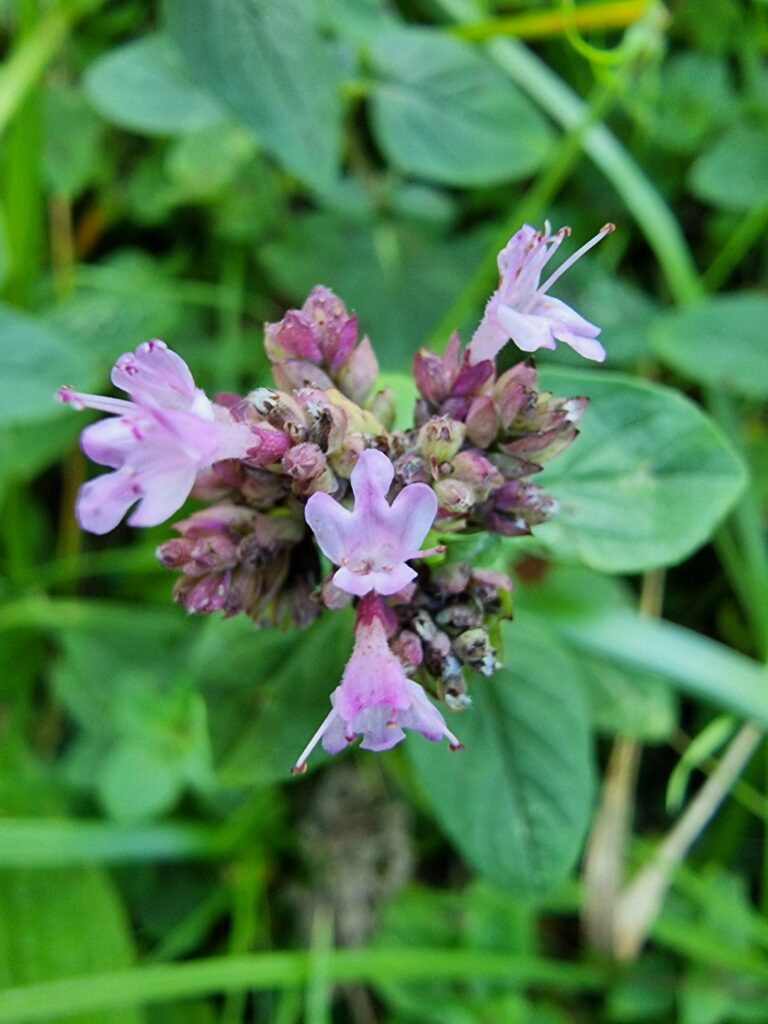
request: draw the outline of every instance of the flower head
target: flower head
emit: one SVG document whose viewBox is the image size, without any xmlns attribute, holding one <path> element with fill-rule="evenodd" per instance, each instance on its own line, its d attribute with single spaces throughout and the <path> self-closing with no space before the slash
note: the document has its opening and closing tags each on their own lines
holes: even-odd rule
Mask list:
<svg viewBox="0 0 768 1024">
<path fill-rule="evenodd" d="M 113 471 L 86 483 L 79 492 L 76 515 L 82 528 L 100 535 L 114 528 L 132 505 L 139 502 L 128 523 L 133 526 L 152 526 L 161 523 L 181 507 L 191 491 L 198 473 L 224 458 L 246 458 L 263 465 L 281 458 L 289 442 L 279 431 L 236 421 L 227 409 L 212 402 L 196 385 L 185 361 L 160 341 L 153 340 L 120 357 L 112 369 L 111 382 L 130 395 L 130 400 L 91 395 L 64 388 L 59 390 L 58 399 L 78 409 L 94 408 L 114 415 L 85 428 L 80 438 L 84 453 L 95 462 L 110 467 Z"/>
<path fill-rule="evenodd" d="M 344 671 L 341 682 L 331 696 L 332 709 L 296 762 L 293 773 L 303 772 L 309 755 L 319 741 L 328 753 L 336 754 L 355 739 L 356 735 L 362 735 L 361 748 L 378 752 L 389 749 L 405 738 L 405 729 L 416 730 L 435 743 L 447 737 L 452 749 L 461 749 L 460 742 L 447 727 L 441 714 L 430 702 L 421 686 L 406 676 L 401 663 L 389 648 L 386 607 L 379 596 L 370 594 L 358 604 L 355 643 L 353 653 Z"/>
<path fill-rule="evenodd" d="M 355 499 L 354 510 L 348 510 L 326 493 L 314 493 L 307 502 L 305 516 L 323 553 L 339 568 L 332 579 L 337 587 L 358 597 L 373 591 L 385 595 L 392 595 L 403 589 L 417 574 L 405 561 L 428 553 L 418 550 L 434 520 L 437 510 L 437 499 L 432 489 L 424 483 L 410 484 L 402 489 L 390 506 L 386 498 L 394 476 L 394 466 L 387 456 L 374 448 L 361 452 L 351 476 L 351 484 Z"/>
<path fill-rule="evenodd" d="M 608 223 L 590 240 L 563 263 L 540 285 L 542 271 L 564 239 L 570 235 L 570 229 L 562 228 L 553 235 L 547 222 L 543 233 L 525 224 L 510 240 L 498 257 L 500 283 L 487 305 L 481 322 L 468 347 L 469 363 L 474 364 L 494 357 L 510 339 L 523 351 L 532 352 L 541 348 L 554 349 L 556 340 L 564 342 L 584 357 L 601 363 L 605 357 L 605 350 L 597 340 L 600 329 L 582 317 L 564 302 L 547 294 L 551 286 L 584 254 L 615 228 Z"/>
</svg>

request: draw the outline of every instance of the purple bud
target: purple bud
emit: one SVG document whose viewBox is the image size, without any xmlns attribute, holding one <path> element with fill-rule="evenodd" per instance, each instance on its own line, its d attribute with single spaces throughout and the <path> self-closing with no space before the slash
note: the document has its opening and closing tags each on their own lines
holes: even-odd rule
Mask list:
<svg viewBox="0 0 768 1024">
<path fill-rule="evenodd" d="M 322 358 L 319 333 L 311 319 L 303 311 L 292 310 L 287 312 L 282 320 L 276 323 L 265 323 L 264 347 L 268 358 L 274 363 L 280 363 L 290 360 L 305 360 L 318 363 Z"/>
<path fill-rule="evenodd" d="M 456 562 L 444 565 L 433 571 L 431 577 L 434 587 L 442 596 L 453 596 L 467 590 L 471 576 L 469 564 Z"/>
<path fill-rule="evenodd" d="M 364 402 L 375 382 L 378 375 L 378 362 L 370 342 L 366 335 L 352 352 L 345 363 L 338 371 L 338 382 L 340 390 L 355 402 L 360 404 Z"/>
<path fill-rule="evenodd" d="M 501 418 L 503 426 L 507 429 L 516 421 L 526 407 L 534 408 L 537 395 L 536 388 L 537 377 L 535 368 L 530 361 L 524 361 L 514 366 L 500 377 L 493 388 L 493 393 Z"/>
<path fill-rule="evenodd" d="M 504 484 L 504 479 L 500 471 L 484 456 L 480 452 L 468 450 L 457 453 L 453 461 L 453 473 L 454 477 L 473 487 L 476 501 L 484 501 L 492 491 Z"/>
<path fill-rule="evenodd" d="M 220 572 L 224 570 L 233 568 L 237 563 L 238 559 L 237 547 L 230 538 L 221 534 L 213 534 L 197 541 L 192 549 L 190 556 L 191 565 L 185 568 L 188 573 L 193 569 L 201 574 L 213 571 Z"/>
<path fill-rule="evenodd" d="M 466 429 L 469 440 L 480 448 L 487 449 L 496 438 L 499 426 L 498 417 L 495 404 L 489 396 L 483 395 L 472 399 L 466 417 Z"/>
<path fill-rule="evenodd" d="M 297 493 L 307 495 L 318 489 L 312 486 L 327 470 L 327 458 L 318 445 L 307 442 L 296 445 L 285 454 L 282 461 L 283 468 L 287 475 L 293 480 Z"/>
<path fill-rule="evenodd" d="M 444 367 L 443 358 L 423 348 L 413 358 L 413 372 L 416 385 L 423 398 L 433 406 L 439 406 L 449 394 L 451 379 Z"/>
<path fill-rule="evenodd" d="M 217 612 L 223 609 L 228 597 L 230 578 L 229 573 L 207 575 L 191 585 L 192 581 L 190 577 L 183 577 L 178 581 L 174 590 L 174 598 L 185 607 L 189 614 L 205 614 Z"/>
<path fill-rule="evenodd" d="M 355 345 L 357 337 L 357 320 L 354 315 L 350 316 L 343 302 L 328 288 L 318 285 L 313 288 L 303 306 L 303 312 L 314 326 L 323 358 L 332 373 L 336 373 L 349 356 Z"/>
<path fill-rule="evenodd" d="M 193 542 L 183 539 L 172 539 L 158 546 L 156 550 L 156 558 L 165 568 L 174 569 L 179 569 L 189 560 L 193 546 Z"/>
<path fill-rule="evenodd" d="M 246 453 L 246 460 L 249 464 L 259 467 L 272 464 L 280 460 L 290 446 L 289 438 L 285 433 L 270 427 L 255 427 L 251 426 L 252 442 Z"/>
<path fill-rule="evenodd" d="M 400 661 L 407 674 L 411 673 L 422 664 L 424 656 L 422 644 L 417 634 L 404 628 L 390 644 L 391 650 Z"/>
<path fill-rule="evenodd" d="M 493 360 L 483 360 L 474 364 L 469 363 L 468 350 L 463 353 L 461 365 L 451 387 L 451 396 L 465 396 L 476 395 L 494 376 L 495 368 Z"/>
<path fill-rule="evenodd" d="M 511 578 L 505 574 L 489 569 L 473 569 L 471 575 L 473 592 L 484 606 L 498 601 L 500 591 L 512 592 L 513 584 Z"/>
<path fill-rule="evenodd" d="M 309 361 L 301 360 L 292 360 L 280 363 L 273 363 L 272 368 L 273 377 L 277 386 L 286 391 L 294 391 L 304 387 L 327 389 L 333 387 L 333 383 L 329 376 L 321 369 Z"/>
<path fill-rule="evenodd" d="M 423 458 L 415 453 L 407 453 L 396 459 L 394 463 L 397 481 L 405 485 L 418 482 L 423 483 L 429 482 L 430 476 L 426 462 Z"/>
</svg>

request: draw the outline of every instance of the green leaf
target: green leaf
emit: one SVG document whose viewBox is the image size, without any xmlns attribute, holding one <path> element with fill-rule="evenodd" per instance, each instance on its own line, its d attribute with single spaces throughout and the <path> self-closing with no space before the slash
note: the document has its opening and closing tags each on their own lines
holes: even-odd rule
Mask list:
<svg viewBox="0 0 768 1024">
<path fill-rule="evenodd" d="M 38 318 L 0 304 L 0 378 L 3 382 L 4 395 L 0 410 L 0 428 L 50 417 L 58 417 L 61 411 L 56 399 L 56 391 L 62 384 L 77 384 L 90 378 L 92 371 L 85 352 L 67 343 L 66 338 Z"/>
<path fill-rule="evenodd" d="M 673 682 L 686 693 L 768 727 L 768 672 L 762 665 L 722 644 L 672 623 L 643 616 L 629 609 L 617 609 L 559 618 L 555 611 L 550 618 L 551 625 L 577 649 L 615 662 L 662 675 Z"/>
<path fill-rule="evenodd" d="M 670 680 L 627 663 L 621 663 L 579 650 L 577 655 L 592 723 L 599 732 L 632 737 L 648 743 L 658 742 L 668 737 L 677 724 L 677 699 Z M 579 566 L 552 565 L 544 563 L 542 574 L 532 579 L 518 578 L 514 592 L 515 609 L 537 616 L 542 623 L 556 624 L 558 618 L 569 619 L 620 608 L 632 609 L 635 601 L 629 587 L 616 577 L 605 576 Z"/>
<path fill-rule="evenodd" d="M 724 210 L 747 211 L 765 200 L 768 196 L 768 134 L 765 123 L 757 124 L 736 124 L 729 128 L 712 146 L 701 153 L 691 166 L 688 176 L 688 184 L 691 191 L 696 197 Z"/>
<path fill-rule="evenodd" d="M 677 563 L 706 542 L 739 495 L 746 479 L 743 465 L 717 427 L 695 404 L 671 389 L 616 374 L 591 371 L 569 371 L 546 368 L 540 372 L 540 385 L 560 395 L 587 395 L 591 399 L 577 440 L 536 479 L 561 505 L 552 521 L 536 528 L 536 536 L 562 556 L 606 572 L 636 572 Z"/>
<path fill-rule="evenodd" d="M 175 49 L 162 34 L 153 34 L 123 45 L 98 59 L 89 69 L 85 77 L 84 85 L 86 96 L 103 117 L 121 127 L 147 135 L 173 135 L 200 130 L 224 119 L 226 115 L 214 98 L 190 79 Z"/>
<path fill-rule="evenodd" d="M 722 387 L 752 398 L 766 398 L 768 392 L 768 296 L 755 292 L 743 292 L 713 297 L 693 306 L 667 313 L 656 320 L 651 332 L 651 339 L 656 354 L 669 366 L 695 382 L 715 387 Z"/>
<path fill-rule="evenodd" d="M 654 142 L 673 152 L 686 153 L 695 151 L 712 131 L 732 113 L 735 98 L 726 60 L 719 55 L 690 51 L 676 54 L 664 64 L 659 85 L 657 114 L 653 128 Z"/>
<path fill-rule="evenodd" d="M 341 108 L 337 92 L 338 86 L 337 71 L 328 44 L 314 25 L 310 5 L 293 0 L 274 3 L 269 0 L 168 0 L 164 6 L 168 29 L 186 58 L 191 71 L 253 131 L 259 141 L 281 165 L 318 190 L 330 186 L 336 175 L 341 145 Z"/>
<path fill-rule="evenodd" d="M 401 171 L 451 185 L 489 185 L 530 176 L 540 165 L 554 137 L 544 118 L 495 65 L 468 45 L 428 29 L 400 29 L 379 34 L 369 56 L 379 76 L 373 92 L 371 110 L 373 131 L 384 152 Z"/>
<path fill-rule="evenodd" d="M 124 911 L 107 876 L 99 870 L 91 868 L 28 870 L 0 871 L 0 989 L 127 967 L 133 962 L 134 956 Z M 67 1019 L 73 1024 L 139 1024 L 143 1019 L 141 1012 L 133 1008 L 104 1012 L 77 1012 Z"/>
<path fill-rule="evenodd" d="M 466 748 L 462 753 L 449 754 L 443 745 L 434 745 L 413 735 L 407 740 L 407 751 L 436 819 L 470 866 L 498 885 L 526 897 L 548 891 L 564 879 L 577 856 L 589 818 L 594 787 L 588 721 L 578 674 L 573 662 L 549 632 L 527 618 L 502 626 L 508 653 L 508 665 L 489 680 L 477 678 L 472 687 L 473 708 L 451 724 Z"/>
</svg>

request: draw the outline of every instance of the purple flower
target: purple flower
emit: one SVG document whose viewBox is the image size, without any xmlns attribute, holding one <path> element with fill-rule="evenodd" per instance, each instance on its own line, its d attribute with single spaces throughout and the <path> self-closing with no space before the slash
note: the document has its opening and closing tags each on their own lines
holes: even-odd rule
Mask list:
<svg viewBox="0 0 768 1024">
<path fill-rule="evenodd" d="M 350 478 L 355 500 L 354 508 L 351 512 L 325 493 L 315 493 L 307 501 L 305 517 L 323 553 L 339 568 L 333 578 L 335 586 L 360 598 L 372 591 L 391 596 L 404 588 L 416 575 L 415 570 L 405 564 L 407 560 L 425 555 L 419 548 L 434 520 L 437 510 L 437 499 L 432 489 L 422 482 L 406 485 L 389 506 L 386 496 L 394 477 L 394 466 L 387 456 L 375 449 L 367 449 L 361 453 Z"/>
<path fill-rule="evenodd" d="M 596 339 L 601 330 L 582 317 L 564 302 L 546 294 L 551 286 L 584 254 L 615 228 L 608 223 L 590 240 L 563 263 L 540 285 L 540 279 L 543 269 L 565 238 L 570 235 L 570 229 L 562 228 L 552 236 L 548 221 L 543 233 L 525 224 L 510 240 L 497 257 L 501 283 L 488 302 L 481 322 L 468 346 L 469 362 L 475 364 L 494 357 L 510 339 L 524 352 L 533 352 L 541 348 L 554 349 L 556 340 L 562 341 L 586 358 L 601 362 L 607 353 Z"/>
<path fill-rule="evenodd" d="M 161 523 L 179 509 L 191 491 L 198 473 L 225 458 L 247 458 L 261 465 L 280 459 L 289 443 L 280 432 L 235 421 L 228 410 L 211 402 L 202 390 L 196 387 L 185 361 L 160 341 L 153 340 L 118 358 L 111 373 L 112 383 L 130 395 L 131 401 L 81 393 L 68 388 L 59 389 L 58 398 L 78 409 L 91 408 L 114 414 L 112 418 L 102 420 L 83 429 L 80 446 L 91 460 L 114 470 L 86 483 L 79 491 L 76 514 L 82 528 L 98 535 L 113 529 L 133 504 L 139 503 L 128 521 L 131 526 L 149 527 Z"/>
<path fill-rule="evenodd" d="M 293 769 L 294 774 L 304 772 L 309 755 L 319 741 L 328 753 L 336 754 L 359 735 L 363 737 L 361 748 L 377 752 L 389 749 L 405 738 L 405 729 L 416 730 L 434 743 L 447 738 L 452 750 L 461 749 L 461 743 L 447 727 L 441 714 L 430 702 L 421 686 L 407 677 L 400 662 L 390 649 L 388 641 L 387 608 L 378 596 L 370 594 L 358 604 L 354 650 L 342 676 L 341 683 L 331 695 L 332 709 L 298 759 Z"/>
</svg>

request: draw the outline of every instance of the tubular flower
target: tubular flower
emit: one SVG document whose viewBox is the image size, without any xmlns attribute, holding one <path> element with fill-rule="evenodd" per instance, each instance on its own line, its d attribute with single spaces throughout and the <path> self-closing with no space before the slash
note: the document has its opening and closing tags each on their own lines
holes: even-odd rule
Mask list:
<svg viewBox="0 0 768 1024">
<path fill-rule="evenodd" d="M 118 358 L 110 375 L 114 385 L 129 394 L 131 401 L 81 393 L 65 387 L 57 393 L 60 400 L 78 409 L 91 408 L 110 413 L 114 416 L 88 426 L 81 434 L 81 448 L 91 460 L 114 470 L 86 483 L 78 493 L 77 517 L 82 528 L 100 535 L 114 528 L 132 505 L 140 503 L 128 521 L 131 526 L 152 526 L 161 523 L 179 509 L 189 495 L 198 473 L 225 458 L 251 459 L 257 466 L 278 460 L 289 445 L 286 437 L 274 429 L 254 427 L 234 420 L 228 410 L 211 402 L 202 390 L 196 387 L 186 362 L 161 341 L 153 340 Z"/>
<path fill-rule="evenodd" d="M 543 233 L 525 224 L 510 240 L 498 257 L 500 283 L 487 305 L 482 319 L 468 347 L 469 363 L 474 364 L 494 357 L 510 339 L 524 352 L 533 352 L 541 348 L 554 349 L 558 339 L 586 358 L 599 362 L 605 359 L 605 350 L 597 340 L 600 329 L 582 317 L 564 302 L 547 294 L 552 285 L 583 255 L 614 229 L 613 224 L 607 224 L 591 239 L 563 263 L 540 285 L 542 270 L 571 230 L 563 227 L 553 235 L 548 222 Z"/>
<path fill-rule="evenodd" d="M 310 754 L 319 741 L 328 754 L 336 754 L 359 735 L 363 736 L 361 748 L 378 752 L 389 749 L 405 738 L 405 729 L 416 730 L 434 743 L 447 738 L 452 749 L 461 749 L 461 743 L 447 727 L 442 716 L 430 702 L 421 686 L 406 677 L 401 663 L 388 645 L 387 608 L 378 596 L 369 593 L 358 605 L 354 651 L 344 671 L 340 685 L 331 694 L 332 709 L 298 759 L 293 769 L 294 774 L 303 772 Z"/>
<path fill-rule="evenodd" d="M 383 595 L 396 594 L 415 578 L 416 573 L 405 561 L 428 554 L 419 549 L 434 520 L 437 510 L 437 499 L 432 489 L 424 483 L 410 484 L 402 489 L 391 505 L 385 499 L 394 477 L 394 466 L 388 457 L 378 450 L 368 449 L 361 453 L 351 476 L 351 484 L 355 499 L 354 510 L 348 510 L 326 493 L 315 493 L 307 501 L 305 517 L 323 553 L 339 568 L 333 578 L 334 585 L 350 594 L 360 597 L 374 591 Z"/>
</svg>

